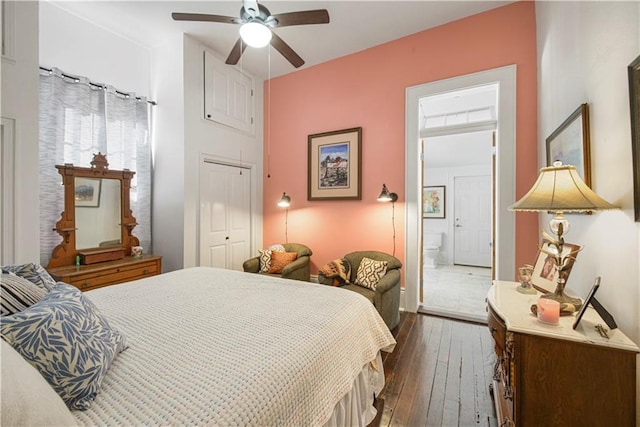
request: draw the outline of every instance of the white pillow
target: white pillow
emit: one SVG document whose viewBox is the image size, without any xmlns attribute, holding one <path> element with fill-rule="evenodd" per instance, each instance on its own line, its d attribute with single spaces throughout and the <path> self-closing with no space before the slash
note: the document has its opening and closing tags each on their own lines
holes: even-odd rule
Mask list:
<svg viewBox="0 0 640 427">
<path fill-rule="evenodd" d="M 365 257 L 364 256 L 358 268 L 355 284 L 375 291 L 380 278 L 386 274 L 387 266 L 387 261 L 378 261 Z"/>
<path fill-rule="evenodd" d="M 63 401 L 37 370 L 22 357 L 12 346 L 1 339 L 0 358 L 2 383 L 0 400 L 1 404 L 1 411 L 0 425 L 7 426 L 76 426 L 77 422 Z"/>
</svg>

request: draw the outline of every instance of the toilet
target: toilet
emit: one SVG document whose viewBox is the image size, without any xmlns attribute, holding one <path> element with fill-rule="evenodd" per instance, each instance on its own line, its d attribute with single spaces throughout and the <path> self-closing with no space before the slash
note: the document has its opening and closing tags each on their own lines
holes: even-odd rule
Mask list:
<svg viewBox="0 0 640 427">
<path fill-rule="evenodd" d="M 424 266 L 428 268 L 437 268 L 437 258 L 439 254 L 442 243 L 442 233 L 425 233 L 424 236 L 423 250 L 424 260 Z"/>
</svg>

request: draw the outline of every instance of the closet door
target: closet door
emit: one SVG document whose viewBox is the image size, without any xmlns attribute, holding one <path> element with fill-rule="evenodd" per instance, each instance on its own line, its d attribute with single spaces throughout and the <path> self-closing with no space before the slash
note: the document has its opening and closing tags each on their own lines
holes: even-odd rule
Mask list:
<svg viewBox="0 0 640 427">
<path fill-rule="evenodd" d="M 200 248 L 200 266 L 209 266 L 237 270 L 241 271 L 243 262 L 250 257 L 251 225 L 251 169 L 204 161 L 201 165 L 200 180 L 200 221 L 199 226 Z"/>
</svg>

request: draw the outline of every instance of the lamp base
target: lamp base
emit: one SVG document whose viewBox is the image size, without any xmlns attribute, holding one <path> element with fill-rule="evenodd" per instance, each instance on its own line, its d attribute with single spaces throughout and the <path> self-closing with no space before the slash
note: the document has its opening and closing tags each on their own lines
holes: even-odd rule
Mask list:
<svg viewBox="0 0 640 427">
<path fill-rule="evenodd" d="M 560 315 L 570 315 L 577 311 L 582 307 L 583 303 L 580 298 L 570 297 L 563 293 L 549 293 L 541 295 L 540 299 L 541 298 L 551 299 L 560 302 Z"/>
</svg>

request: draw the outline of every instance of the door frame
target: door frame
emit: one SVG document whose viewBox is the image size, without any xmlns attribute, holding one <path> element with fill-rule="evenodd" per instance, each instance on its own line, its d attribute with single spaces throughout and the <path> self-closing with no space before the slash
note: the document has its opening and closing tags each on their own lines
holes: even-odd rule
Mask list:
<svg viewBox="0 0 640 427">
<path fill-rule="evenodd" d="M 419 129 L 419 99 L 425 97 L 469 87 L 498 83 L 498 113 L 496 179 L 497 185 L 496 190 L 495 219 L 497 225 L 495 247 L 495 275 L 498 280 L 512 280 L 515 269 L 515 215 L 507 209 L 515 200 L 516 87 L 516 64 L 494 69 L 410 87 L 406 88 L 405 103 L 405 198 L 406 202 L 405 219 L 405 279 L 404 310 L 417 313 L 421 286 L 421 238 L 422 234 L 421 195 L 421 159 L 424 154 L 421 148 Z"/>
<path fill-rule="evenodd" d="M 258 216 L 262 216 L 262 204 L 258 201 L 257 176 L 257 165 L 252 162 L 245 162 L 205 153 L 201 153 L 198 165 L 198 187 L 197 192 L 198 196 L 196 212 L 196 265 L 200 266 L 200 252 L 201 244 L 200 223 L 201 219 L 200 210 L 200 179 L 202 168 L 204 163 L 211 163 L 234 167 L 244 168 L 250 170 L 251 175 L 250 202 L 250 253 L 257 253 L 258 242 L 257 241 L 258 235 L 262 236 L 262 223 L 257 220 Z"/>
</svg>

